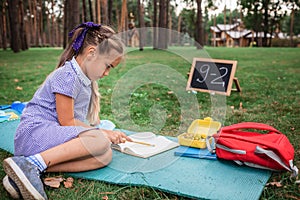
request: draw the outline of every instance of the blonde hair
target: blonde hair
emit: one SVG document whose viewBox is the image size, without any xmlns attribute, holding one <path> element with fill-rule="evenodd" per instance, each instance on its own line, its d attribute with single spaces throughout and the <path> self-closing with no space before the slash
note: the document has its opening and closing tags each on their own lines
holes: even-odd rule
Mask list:
<svg viewBox="0 0 300 200">
<path fill-rule="evenodd" d="M 64 51 L 61 56 L 58 65 L 55 67 L 58 68 L 64 66 L 65 62 L 71 60 L 75 55 L 75 57 L 83 52 L 84 49 L 90 45 L 97 46 L 100 54 L 105 55 L 109 54 L 113 50 L 117 51 L 121 56 L 124 54 L 124 45 L 120 38 L 115 33 L 113 29 L 104 25 L 100 25 L 102 26 L 88 28 L 83 42 L 81 46 L 76 53 L 72 46 L 77 37 L 83 32 L 86 27 L 80 27 L 74 30 L 73 35 L 67 47 Z M 98 123 L 100 108 L 100 95 L 97 81 L 92 81 L 91 85 L 92 93 L 91 99 L 87 116 L 87 119 L 91 125 L 95 125 Z"/>
</svg>

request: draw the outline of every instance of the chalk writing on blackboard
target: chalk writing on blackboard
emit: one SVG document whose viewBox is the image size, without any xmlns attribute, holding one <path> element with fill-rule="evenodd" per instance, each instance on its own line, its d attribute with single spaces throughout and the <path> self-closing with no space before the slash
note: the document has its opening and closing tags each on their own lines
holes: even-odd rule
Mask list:
<svg viewBox="0 0 300 200">
<path fill-rule="evenodd" d="M 234 78 L 235 70 L 236 72 L 237 61 L 229 60 L 210 59 L 204 58 L 194 58 L 189 75 L 187 86 L 186 90 L 194 90 L 198 91 L 214 93 L 223 94 L 229 96 L 231 92 L 232 83 Z"/>
</svg>

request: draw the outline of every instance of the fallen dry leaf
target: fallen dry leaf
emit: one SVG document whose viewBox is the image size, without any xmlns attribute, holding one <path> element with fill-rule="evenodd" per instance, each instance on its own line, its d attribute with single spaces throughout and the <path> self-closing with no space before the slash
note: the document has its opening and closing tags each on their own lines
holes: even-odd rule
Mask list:
<svg viewBox="0 0 300 200">
<path fill-rule="evenodd" d="M 173 94 L 175 92 L 171 91 L 168 91 L 167 94 Z"/>
<path fill-rule="evenodd" d="M 44 179 L 44 184 L 50 187 L 55 188 L 59 188 L 60 184 L 61 181 L 62 183 L 63 179 L 61 176 L 56 176 L 58 177 L 48 177 Z"/>
<path fill-rule="evenodd" d="M 282 182 L 278 182 L 274 181 L 276 182 L 270 182 L 265 185 L 268 186 L 274 186 L 279 187 L 277 188 L 284 186 L 280 183 Z"/>
<path fill-rule="evenodd" d="M 102 200 L 108 200 L 109 199 L 107 195 L 105 196 L 104 197 L 103 195 Z"/>
<path fill-rule="evenodd" d="M 23 88 L 19 86 L 18 85 L 15 89 L 20 91 L 24 89 Z"/>
<path fill-rule="evenodd" d="M 14 83 L 15 81 L 16 83 L 20 81 L 18 79 L 14 79 Z"/>
<path fill-rule="evenodd" d="M 73 184 L 74 183 L 70 182 L 64 181 L 63 183 L 65 188 L 72 188 Z"/>
<path fill-rule="evenodd" d="M 67 181 L 62 182 L 64 183 L 64 187 L 67 188 L 71 188 L 73 185 L 74 179 L 71 177 L 69 177 L 65 180 Z"/>
</svg>

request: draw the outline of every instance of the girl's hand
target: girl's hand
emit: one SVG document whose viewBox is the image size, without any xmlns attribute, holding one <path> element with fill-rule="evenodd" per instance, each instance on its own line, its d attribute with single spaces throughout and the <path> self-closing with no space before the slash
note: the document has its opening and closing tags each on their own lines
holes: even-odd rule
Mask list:
<svg viewBox="0 0 300 200">
<path fill-rule="evenodd" d="M 126 134 L 120 131 L 103 130 L 103 129 L 101 130 L 108 139 L 114 144 L 124 143 L 124 142 L 128 141 L 132 141 Z"/>
</svg>

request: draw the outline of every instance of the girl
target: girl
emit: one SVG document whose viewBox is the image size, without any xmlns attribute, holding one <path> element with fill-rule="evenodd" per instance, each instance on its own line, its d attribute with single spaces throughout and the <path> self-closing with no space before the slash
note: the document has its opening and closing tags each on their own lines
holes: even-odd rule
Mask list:
<svg viewBox="0 0 300 200">
<path fill-rule="evenodd" d="M 46 170 L 49 172 L 76 172 L 97 169 L 108 165 L 112 158 L 112 151 L 110 147 L 111 142 L 117 144 L 131 139 L 121 132 L 97 129 L 94 125 L 100 124 L 99 115 L 100 106 L 97 80 L 109 75 L 110 69 L 116 67 L 120 62 L 124 53 L 124 46 L 113 30 L 107 26 L 99 25 L 91 22 L 87 22 L 80 25 L 69 34 L 72 38 L 69 45 L 65 50 L 62 55 L 56 70 L 50 74 L 42 85 L 36 92 L 33 97 L 24 110 L 15 137 L 15 156 L 8 158 L 3 161 L 3 166 L 7 175 L 3 181 L 4 186 L 9 193 L 15 198 L 19 198 L 21 194 L 24 199 L 48 199 L 39 175 Z"/>
</svg>

